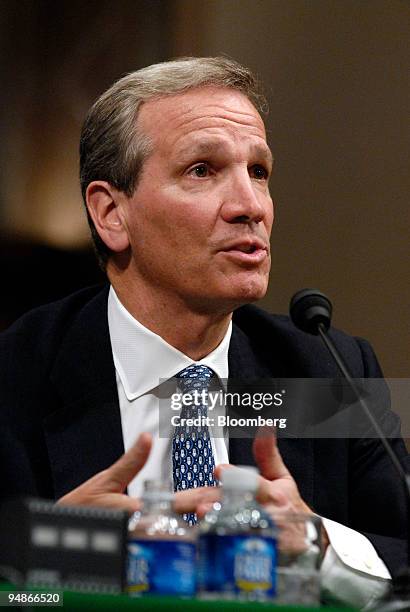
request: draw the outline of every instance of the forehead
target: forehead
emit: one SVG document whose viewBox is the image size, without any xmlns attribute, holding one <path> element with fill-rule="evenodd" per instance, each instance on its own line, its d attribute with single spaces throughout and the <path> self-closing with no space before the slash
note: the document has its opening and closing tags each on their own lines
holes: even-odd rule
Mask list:
<svg viewBox="0 0 410 612">
<path fill-rule="evenodd" d="M 228 88 L 204 86 L 181 93 L 150 100 L 142 105 L 138 117 L 138 123 L 141 131 L 153 141 L 154 145 L 163 148 L 182 148 L 191 142 L 197 142 L 200 137 L 206 135 L 225 137 L 230 137 L 241 143 L 245 138 L 255 144 L 266 143 L 266 133 L 263 121 L 258 112 L 249 99 L 240 91 Z"/>
</svg>

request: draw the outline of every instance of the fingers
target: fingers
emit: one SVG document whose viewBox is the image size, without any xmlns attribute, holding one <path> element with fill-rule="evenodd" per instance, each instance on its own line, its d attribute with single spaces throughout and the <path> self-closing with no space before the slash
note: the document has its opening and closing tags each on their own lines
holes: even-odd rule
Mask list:
<svg viewBox="0 0 410 612">
<path fill-rule="evenodd" d="M 201 503 L 197 506 L 196 511 L 196 513 L 199 519 L 200 519 L 204 518 L 205 514 L 206 514 L 211 511 L 213 507 L 215 502 L 213 503 Z"/>
<path fill-rule="evenodd" d="M 199 506 L 205 505 L 210 506 L 216 501 L 220 501 L 221 496 L 219 487 L 207 487 L 205 486 L 178 492 L 175 494 L 174 501 L 174 508 L 177 513 L 196 512 Z"/>
<path fill-rule="evenodd" d="M 132 498 L 127 495 L 123 494 L 117 494 L 113 493 L 111 494 L 105 495 L 100 498 L 94 499 L 94 506 L 95 504 L 99 507 L 104 507 L 112 509 L 127 511 L 130 515 L 137 511 L 141 509 L 142 505 L 140 500 L 136 498 Z"/>
<path fill-rule="evenodd" d="M 134 445 L 125 453 L 111 466 L 104 472 L 107 479 L 107 485 L 110 491 L 122 493 L 133 478 L 142 468 L 147 461 L 152 445 L 152 436 L 147 433 L 142 433 L 138 438 Z"/>
<path fill-rule="evenodd" d="M 289 472 L 283 461 L 278 448 L 275 434 L 273 428 L 264 427 L 259 430 L 258 434 L 255 438 L 253 444 L 253 454 L 261 476 L 268 481 L 273 481 L 282 478 L 287 478 L 291 477 Z M 214 469 L 214 475 L 218 480 L 222 480 L 222 471 L 233 466 L 229 464 L 220 464 Z"/>
<path fill-rule="evenodd" d="M 70 506 L 76 506 L 80 505 L 92 507 L 102 507 L 117 510 L 127 511 L 130 515 L 141 508 L 141 501 L 136 498 L 131 498 L 124 494 L 112 493 L 97 494 L 88 493 L 88 496 L 83 490 L 75 489 L 57 501 L 57 505 Z"/>
<path fill-rule="evenodd" d="M 253 452 L 255 460 L 259 468 L 261 476 L 270 481 L 273 481 L 282 478 L 289 478 L 290 474 L 283 461 L 277 446 L 276 436 L 273 429 L 267 427 L 263 427 L 254 439 L 253 448 Z"/>
<path fill-rule="evenodd" d="M 140 500 L 124 495 L 124 490 L 131 480 L 143 467 L 150 453 L 152 443 L 151 434 L 143 433 L 139 437 L 134 445 L 111 466 L 95 475 L 62 497 L 57 503 L 63 505 L 80 505 L 102 507 L 125 510 L 132 513 L 140 508 Z"/>
<path fill-rule="evenodd" d="M 278 481 L 272 482 L 260 477 L 257 495 L 257 501 L 262 504 L 272 504 L 278 508 L 286 507 L 288 503 L 288 494 L 286 490 L 284 481 Z"/>
<path fill-rule="evenodd" d="M 273 483 L 263 476 L 259 476 L 257 494 L 257 498 L 260 503 L 268 503 L 266 502 L 274 503 L 280 506 L 284 504 L 286 500 L 284 495 L 282 495 L 278 487 L 273 487 L 274 483 Z M 218 480 L 222 480 L 222 474 L 223 470 L 227 469 L 231 469 L 236 467 L 230 464 L 219 464 L 214 470 L 214 475 Z"/>
</svg>

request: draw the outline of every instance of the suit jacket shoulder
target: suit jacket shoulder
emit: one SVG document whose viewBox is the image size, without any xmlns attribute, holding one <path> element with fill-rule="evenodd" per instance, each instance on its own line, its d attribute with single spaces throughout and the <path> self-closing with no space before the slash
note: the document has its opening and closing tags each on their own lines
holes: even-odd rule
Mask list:
<svg viewBox="0 0 410 612">
<path fill-rule="evenodd" d="M 21 452 L 11 460 L 14 465 L 20 465 L 21 471 L 30 471 L 31 488 L 21 492 L 47 497 L 57 498 L 115 461 L 123 451 L 122 433 L 114 367 L 108 330 L 107 311 L 108 287 L 86 289 L 54 303 L 36 309 L 26 314 L 0 336 L 0 381 L 1 395 L 0 420 L 7 428 L 10 439 Z M 11 461 L 6 456 L 4 464 Z"/>
<path fill-rule="evenodd" d="M 81 290 L 62 299 L 36 308 L 26 313 L 21 317 L 6 330 L 0 334 L 0 341 L 3 354 L 3 347 L 12 348 L 18 345 L 20 350 L 35 350 L 46 361 L 52 359 L 55 354 L 65 335 L 78 318 L 87 317 L 87 311 L 91 302 L 91 307 L 95 306 L 102 314 L 108 293 L 108 287 L 95 286 Z"/>
<path fill-rule="evenodd" d="M 247 338 L 252 349 L 267 363 L 276 376 L 325 378 L 339 376 L 339 371 L 329 355 L 320 338 L 300 331 L 293 325 L 289 317 L 284 315 L 272 315 L 254 305 L 246 305 L 235 311 L 233 318 L 234 323 Z M 354 377 L 380 377 L 382 373 L 376 357 L 369 343 L 365 340 L 353 337 L 332 327 L 329 333 L 344 358 L 349 365 Z"/>
</svg>

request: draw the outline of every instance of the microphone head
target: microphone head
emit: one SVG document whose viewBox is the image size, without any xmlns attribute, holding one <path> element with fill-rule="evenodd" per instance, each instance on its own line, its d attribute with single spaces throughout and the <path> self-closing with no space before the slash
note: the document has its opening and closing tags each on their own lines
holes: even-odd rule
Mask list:
<svg viewBox="0 0 410 612">
<path fill-rule="evenodd" d="M 332 305 L 328 297 L 316 289 L 304 289 L 296 293 L 292 298 L 290 304 L 290 316 L 292 321 L 297 328 L 305 332 L 316 335 L 319 333 L 319 325 L 321 322 L 327 331 L 330 327 L 332 312 Z"/>
</svg>

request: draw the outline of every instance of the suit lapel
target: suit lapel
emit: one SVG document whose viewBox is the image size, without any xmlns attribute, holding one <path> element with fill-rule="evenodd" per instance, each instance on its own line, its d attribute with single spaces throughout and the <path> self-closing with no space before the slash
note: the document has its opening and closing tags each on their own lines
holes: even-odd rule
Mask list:
<svg viewBox="0 0 410 612">
<path fill-rule="evenodd" d="M 292 372 L 283 372 L 283 364 L 280 360 L 280 347 L 272 345 L 272 353 L 269 357 L 269 363 L 264 357 L 261 351 L 252 346 L 249 338 L 239 327 L 234 324 L 229 352 L 229 378 L 239 380 L 266 379 L 270 378 L 292 376 Z M 297 483 L 302 497 L 308 505 L 313 505 L 314 480 L 313 441 L 309 439 L 282 437 L 278 439 L 278 446 L 283 460 Z M 248 438 L 229 438 L 229 457 L 232 464 L 255 465 L 252 450 L 253 439 Z M 276 354 L 277 362 L 273 359 Z"/>
<path fill-rule="evenodd" d="M 124 452 L 119 405 L 114 367 L 109 336 L 107 314 L 107 303 L 108 291 L 105 289 L 84 306 L 71 322 L 57 355 L 50 377 L 59 400 L 59 404 L 55 411 L 47 416 L 44 421 L 44 429 L 53 477 L 56 499 L 96 473 L 108 467 Z"/>
</svg>

